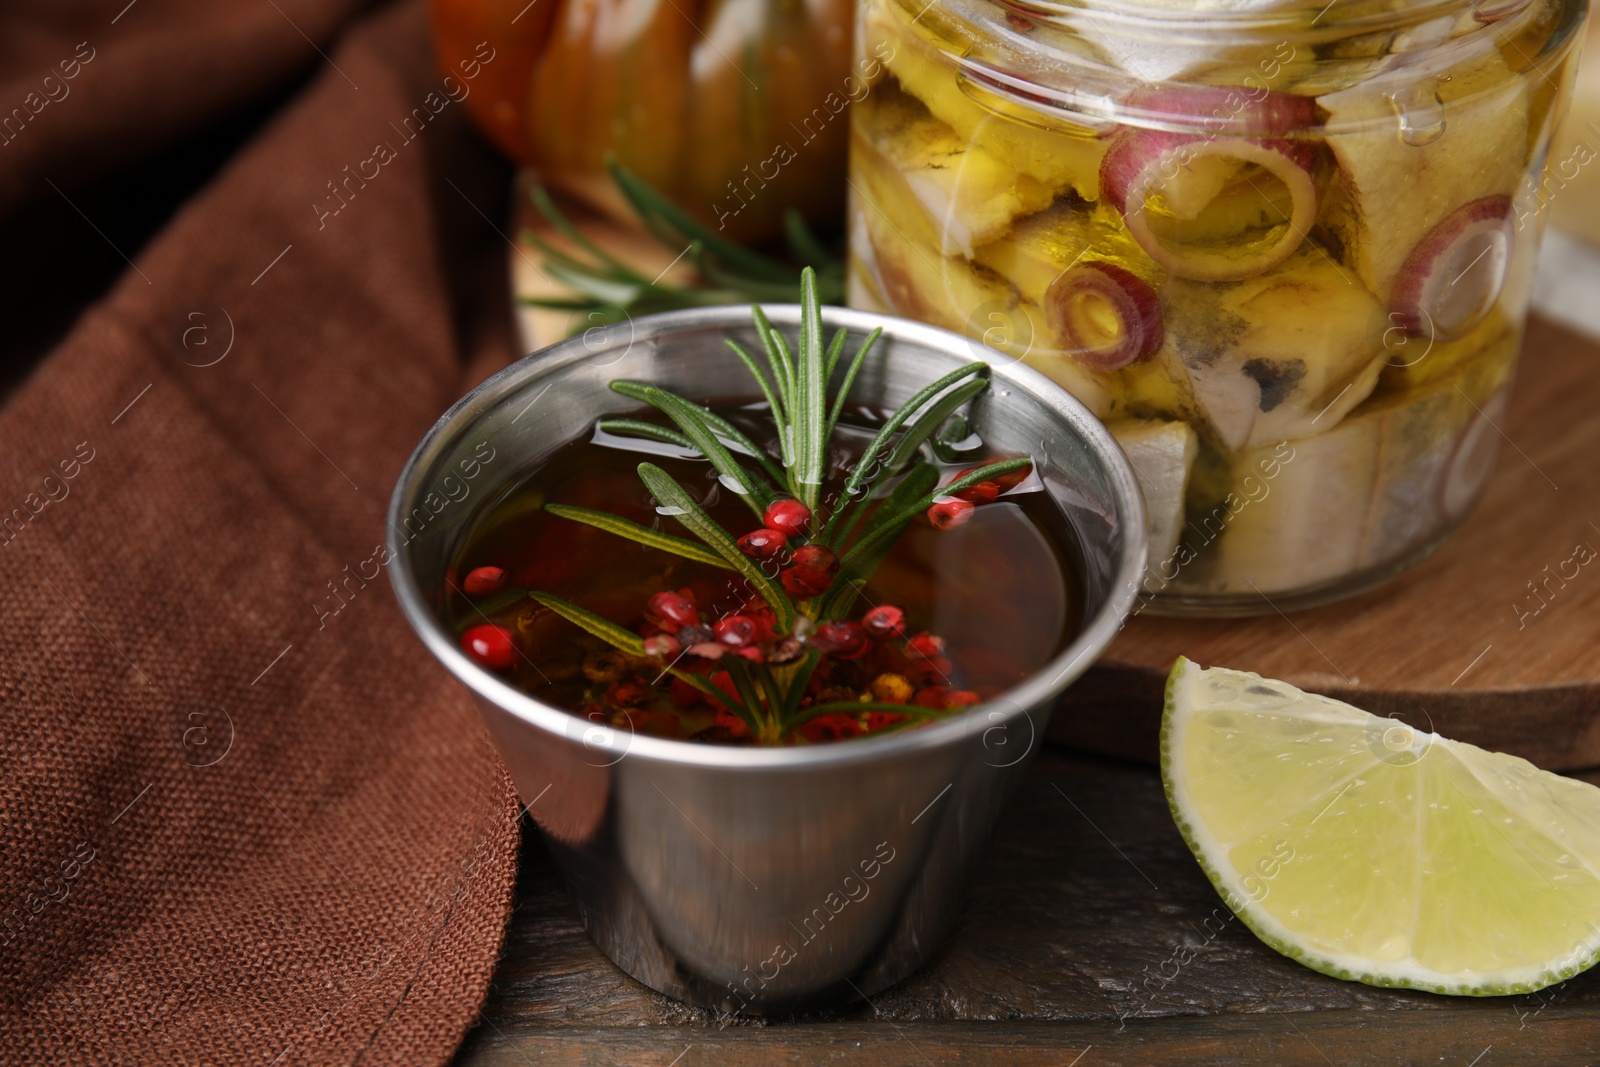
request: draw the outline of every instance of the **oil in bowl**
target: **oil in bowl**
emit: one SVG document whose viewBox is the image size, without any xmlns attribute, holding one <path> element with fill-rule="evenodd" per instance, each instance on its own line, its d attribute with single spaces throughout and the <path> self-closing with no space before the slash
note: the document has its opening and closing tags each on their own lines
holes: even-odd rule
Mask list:
<svg viewBox="0 0 1600 1067">
<path fill-rule="evenodd" d="M 912 728 L 991 699 L 1035 674 L 1082 632 L 1084 607 L 1076 541 L 1064 516 L 1031 469 L 975 486 L 940 502 L 909 526 L 855 597 L 844 628 L 785 633 L 747 579 L 728 569 L 638 543 L 547 510 L 553 504 L 605 512 L 667 535 L 683 534 L 671 508 L 658 505 L 636 471 L 641 460 L 656 464 L 688 489 L 709 516 L 735 536 L 764 530 L 762 522 L 701 455 L 667 442 L 612 434 L 597 426 L 589 436 L 564 444 L 513 482 L 465 524 L 437 607 L 444 623 L 478 662 L 533 698 L 609 726 L 658 737 L 737 745 L 761 740 L 707 685 L 738 701 L 747 664 L 764 664 L 774 672 L 812 671 L 777 743 L 810 744 Z M 846 498 L 846 483 L 884 415 L 857 406 L 847 410 L 832 438 L 817 520 L 821 526 Z M 655 654 L 629 655 L 530 596 L 530 591 L 554 594 L 642 638 Z M 772 456 L 780 452 L 764 402 L 711 407 Z M 974 439 L 938 449 L 942 482 L 994 458 Z M 760 562 L 774 580 L 798 569 L 805 549 L 785 544 Z M 496 643 L 475 653 L 472 641 L 486 635 Z M 756 679 L 749 681 L 757 701 L 770 700 Z"/>
</svg>

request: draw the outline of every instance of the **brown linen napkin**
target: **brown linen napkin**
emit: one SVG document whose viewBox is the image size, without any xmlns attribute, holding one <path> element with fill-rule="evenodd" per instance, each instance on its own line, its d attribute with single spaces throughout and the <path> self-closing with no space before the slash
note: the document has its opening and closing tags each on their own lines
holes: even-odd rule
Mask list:
<svg viewBox="0 0 1600 1067">
<path fill-rule="evenodd" d="M 328 51 L 335 31 L 370 0 L 275 0 L 259 3 L 218 3 L 213 0 L 125 0 L 93 3 L 36 0 L 0 6 L 0 211 L 9 212 L 30 197 L 51 193 L 50 182 L 69 191 L 112 169 L 156 152 L 180 135 L 257 98 Z"/>
<path fill-rule="evenodd" d="M 503 213 L 506 173 L 473 137 L 430 62 L 420 0 L 413 0 L 356 25 L 307 90 L 181 212 L 0 414 L 0 707 L 0 1061 L 61 1063 L 440 1063 L 476 1017 L 500 945 L 515 877 L 517 801 L 469 700 L 425 654 L 400 617 L 383 570 L 384 504 L 402 462 L 427 425 L 475 378 L 510 359 L 501 238 L 487 222 Z"/>
</svg>

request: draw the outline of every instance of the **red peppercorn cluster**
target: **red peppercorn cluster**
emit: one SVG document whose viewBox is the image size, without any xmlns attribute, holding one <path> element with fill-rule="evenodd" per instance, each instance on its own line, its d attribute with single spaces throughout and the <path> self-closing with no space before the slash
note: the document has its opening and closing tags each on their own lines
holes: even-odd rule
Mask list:
<svg viewBox="0 0 1600 1067">
<path fill-rule="evenodd" d="M 762 563 L 775 562 L 780 566 L 777 576 L 788 594 L 802 599 L 820 596 L 831 586 L 838 570 L 838 559 L 835 553 L 824 545 L 804 544 L 789 550 L 790 541 L 805 536 L 812 518 L 812 512 L 799 501 L 785 498 L 775 501 L 764 510 L 763 521 L 765 525 L 739 538 L 736 545 L 747 556 Z"/>
<path fill-rule="evenodd" d="M 742 706 L 751 693 L 740 689 L 724 658 L 733 657 L 778 668 L 801 661 L 810 650 L 820 654 L 799 703 L 799 712 L 823 704 L 863 705 L 862 710 L 814 714 L 794 732 L 807 743 L 838 740 L 906 725 L 927 717 L 917 712 L 957 710 L 980 702 L 976 693 L 953 686 L 954 666 L 942 637 L 923 632 L 908 637 L 904 610 L 894 605 L 873 605 L 859 620 L 799 621 L 794 633 L 778 633 L 774 610 L 754 595 L 718 615 L 704 611 L 694 587 L 653 593 L 645 604 L 637 631 L 642 640 L 642 656 L 609 649 L 589 653 L 582 662 L 582 715 L 594 721 L 656 736 L 730 742 L 751 740 L 745 720 L 700 686 L 708 684 Z M 797 500 L 783 499 L 764 509 L 763 526 L 737 539 L 741 552 L 769 567 L 792 597 L 809 600 L 827 592 L 838 575 L 839 559 L 828 546 L 804 542 L 811 525 L 812 512 Z M 513 628 L 487 621 L 463 631 L 460 646 L 480 667 L 507 672 L 525 657 Z M 962 523 L 976 504 L 990 502 L 1022 479 L 1020 474 L 967 488 L 930 508 L 929 519 L 944 527 Z M 507 571 L 494 565 L 469 570 L 457 589 L 473 599 L 493 595 L 507 586 Z M 906 713 L 885 710 L 885 705 L 906 707 Z"/>
<path fill-rule="evenodd" d="M 461 636 L 462 650 L 478 664 L 488 669 L 498 671 L 507 669 L 514 665 L 518 657 L 518 652 L 512 632 L 507 628 L 498 624 L 486 623 L 468 628 Z"/>
<path fill-rule="evenodd" d="M 780 579 L 784 587 L 791 595 L 803 598 L 817 597 L 826 592 L 831 585 L 837 572 L 838 560 L 834 552 L 825 546 L 808 544 L 797 549 L 791 555 L 789 565 L 782 570 Z"/>
<path fill-rule="evenodd" d="M 767 560 L 780 557 L 787 546 L 788 536 L 779 530 L 768 528 L 762 528 L 751 532 L 738 539 L 737 546 L 743 554 L 757 560 Z"/>
<path fill-rule="evenodd" d="M 700 676 L 736 703 L 744 699 L 723 659 L 732 656 L 776 666 L 798 661 L 810 648 L 821 654 L 799 705 L 801 711 L 820 703 L 900 704 L 909 708 L 948 711 L 978 703 L 978 694 L 952 686 L 953 665 L 942 638 L 922 632 L 908 638 L 904 610 L 894 605 L 873 606 L 859 620 L 820 622 L 802 637 L 775 632 L 776 617 L 761 599 L 750 600 L 715 619 L 700 609 L 695 589 L 660 592 L 649 598 L 639 630 L 644 640 L 644 660 L 606 652 L 595 670 L 585 669 L 585 677 L 596 683 L 585 712 L 594 718 L 661 736 L 730 742 L 750 740 L 748 724 L 721 702 L 679 676 L 664 677 L 666 667 Z M 916 715 L 887 712 L 882 707 L 855 713 L 833 712 L 816 716 L 801 725 L 796 733 L 810 743 L 854 737 L 914 721 Z"/>
<path fill-rule="evenodd" d="M 806 531 L 811 518 L 811 512 L 804 504 L 792 499 L 781 499 L 773 502 L 765 510 L 763 519 L 766 526 L 788 537 L 802 536 Z"/>
<path fill-rule="evenodd" d="M 1024 467 L 989 480 L 980 481 L 938 500 L 927 509 L 926 516 L 931 525 L 940 530 L 948 530 L 962 525 L 970 520 L 977 506 L 993 502 L 1022 482 L 1032 468 Z M 952 483 L 972 473 L 976 468 L 959 473 Z"/>
<path fill-rule="evenodd" d="M 739 610 L 709 621 L 698 607 L 694 589 L 685 589 L 655 593 L 647 602 L 641 629 L 646 656 L 692 669 L 731 653 L 756 663 L 767 662 L 771 646 L 777 641 L 772 627 L 776 619 L 769 606 L 758 600 L 747 603 Z"/>
<path fill-rule="evenodd" d="M 490 595 L 500 590 L 506 584 L 507 572 L 502 568 L 494 566 L 482 566 L 469 571 L 462 583 L 462 589 L 467 595 L 476 597 Z"/>
</svg>

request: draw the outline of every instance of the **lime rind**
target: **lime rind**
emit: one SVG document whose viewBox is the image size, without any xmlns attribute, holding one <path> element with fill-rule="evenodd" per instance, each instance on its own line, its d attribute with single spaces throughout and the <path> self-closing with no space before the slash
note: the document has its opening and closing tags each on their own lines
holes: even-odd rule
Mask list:
<svg viewBox="0 0 1600 1067">
<path fill-rule="evenodd" d="M 1247 887 L 1245 878 L 1227 858 L 1227 848 L 1186 812 L 1198 810 L 1176 771 L 1194 703 L 1192 698 L 1202 675 L 1221 674 L 1302 699 L 1317 710 L 1303 719 L 1331 726 L 1396 725 L 1353 707 L 1244 672 L 1206 671 L 1180 656 L 1169 677 L 1159 740 L 1164 791 L 1175 823 L 1198 863 L 1224 902 L 1258 938 L 1278 952 L 1311 969 L 1333 977 L 1380 987 L 1413 989 L 1456 996 L 1500 996 L 1533 992 L 1566 980 L 1600 962 L 1600 910 L 1586 920 L 1588 935 L 1554 958 L 1524 967 L 1488 972 L 1469 968 L 1450 974 L 1423 965 L 1408 955 L 1395 961 L 1320 951 L 1263 907 Z M 1526 761 L 1429 734 L 1416 739 L 1417 761 L 1431 749 L 1448 758 L 1491 803 L 1498 801 L 1506 810 L 1524 814 L 1528 792 L 1540 794 L 1532 815 L 1546 817 L 1543 825 L 1523 827 L 1560 853 L 1572 875 L 1584 875 L 1599 885 L 1600 846 L 1589 852 L 1587 863 L 1577 844 L 1600 845 L 1600 790 L 1535 768 Z M 1590 836 L 1594 842 L 1574 842 L 1571 821 L 1557 820 L 1554 809 L 1570 806 L 1589 808 L 1577 815 L 1596 819 L 1588 828 L 1579 823 L 1579 837 Z M 1416 859 L 1419 884 L 1426 858 L 1419 854 Z M 1425 903 L 1419 890 L 1416 905 L 1419 919 Z M 1373 755 L 1368 770 L 1386 762 Z M 1425 832 L 1419 804 L 1418 836 Z M 1510 787 L 1517 794 L 1508 798 L 1500 790 Z M 1308 799 L 1321 801 L 1326 792 Z"/>
</svg>

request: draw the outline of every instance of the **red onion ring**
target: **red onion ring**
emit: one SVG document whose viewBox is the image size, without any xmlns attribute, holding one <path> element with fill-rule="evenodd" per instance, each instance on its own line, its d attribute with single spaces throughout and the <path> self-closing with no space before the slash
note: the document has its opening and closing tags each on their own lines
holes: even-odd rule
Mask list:
<svg viewBox="0 0 1600 1067">
<path fill-rule="evenodd" d="M 1312 174 L 1315 150 L 1310 144 L 1280 140 L 1258 141 L 1239 138 L 1209 138 L 1142 130 L 1121 132 L 1103 159 L 1100 177 L 1102 195 L 1121 212 L 1131 235 L 1158 264 L 1175 276 L 1204 281 L 1236 281 L 1265 272 L 1285 260 L 1299 247 L 1315 220 L 1318 198 Z M 1208 156 L 1216 156 L 1259 165 L 1283 183 L 1292 198 L 1292 211 L 1280 237 L 1254 255 L 1243 256 L 1223 251 L 1208 251 L 1170 246 L 1151 230 L 1143 205 L 1188 162 Z"/>
<path fill-rule="evenodd" d="M 1498 298 L 1509 269 L 1514 242 L 1511 198 L 1505 194 L 1480 198 L 1461 206 L 1433 227 L 1409 254 L 1397 277 L 1390 301 L 1391 321 L 1413 336 L 1428 335 L 1445 341 L 1463 335 L 1484 318 Z"/>
<path fill-rule="evenodd" d="M 1065 351 L 1090 369 L 1112 371 L 1152 358 L 1162 345 L 1165 335 L 1159 297 L 1153 288 L 1130 271 L 1107 262 L 1089 262 L 1072 267 L 1052 282 L 1044 296 L 1043 304 L 1050 321 L 1066 341 Z"/>
<path fill-rule="evenodd" d="M 1316 219 L 1317 195 L 1312 175 L 1316 152 L 1315 145 L 1286 137 L 1315 123 L 1315 102 L 1306 96 L 1264 91 L 1252 96 L 1248 90 L 1230 87 L 1193 87 L 1180 90 L 1148 90 L 1129 96 L 1127 108 L 1147 113 L 1153 121 L 1172 122 L 1209 133 L 1178 133 L 1155 129 L 1126 127 L 1115 135 L 1100 167 L 1101 195 L 1121 213 L 1131 234 L 1152 259 L 1173 275 L 1203 281 L 1233 281 L 1257 275 L 1285 260 L 1300 244 Z M 1214 156 L 1262 167 L 1285 185 L 1292 199 L 1291 215 L 1279 238 L 1253 256 L 1171 247 L 1150 229 L 1144 210 L 1145 202 L 1195 160 Z"/>
<path fill-rule="evenodd" d="M 1141 128 L 1158 129 L 1174 126 L 1179 133 L 1219 136 L 1233 135 L 1257 138 L 1283 138 L 1314 126 L 1316 121 L 1316 106 L 1314 98 L 1290 93 L 1237 86 L 1185 86 L 1181 87 L 1144 87 L 1129 93 L 1121 107 L 1122 113 L 1140 116 Z"/>
<path fill-rule="evenodd" d="M 1481 24 L 1488 24 L 1502 20 L 1518 13 L 1527 7 L 1532 0 L 1488 0 L 1480 3 L 1475 0 L 1472 4 L 1474 19 Z"/>
</svg>

